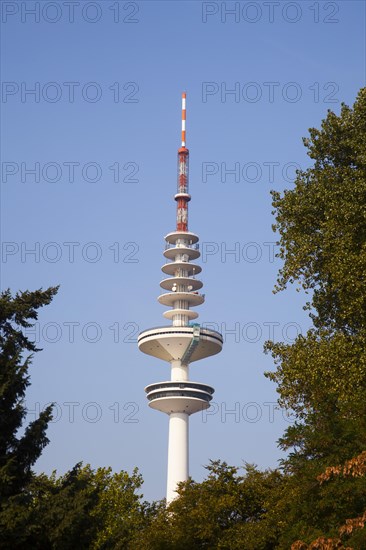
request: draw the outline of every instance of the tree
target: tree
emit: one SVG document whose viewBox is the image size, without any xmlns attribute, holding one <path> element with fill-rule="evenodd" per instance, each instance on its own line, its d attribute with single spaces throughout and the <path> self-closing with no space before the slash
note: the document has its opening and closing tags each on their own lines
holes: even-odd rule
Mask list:
<svg viewBox="0 0 366 550">
<path fill-rule="evenodd" d="M 343 104 L 340 117 L 329 111 L 319 130 L 310 128 L 310 137 L 303 140 L 314 166 L 303 172 L 298 172 L 294 190 L 285 191 L 283 198 L 278 192 L 272 192 L 276 218 L 274 229 L 280 232 L 281 257 L 285 262 L 278 281 L 278 289 L 284 289 L 287 283 L 298 280 L 304 288 L 313 290 L 312 305 L 316 313 L 312 315 L 316 327 L 333 331 L 340 330 L 345 334 L 354 334 L 359 329 L 364 328 L 366 317 L 365 271 L 366 265 L 365 249 L 366 235 L 365 212 L 366 164 L 365 150 L 366 146 L 366 88 L 362 88 L 352 109 Z"/>
<path fill-rule="evenodd" d="M 77 548 L 81 550 L 133 549 L 134 545 L 131 541 L 136 538 L 143 527 L 146 527 L 154 514 L 155 506 L 141 501 L 142 496 L 137 493 L 142 483 L 141 475 L 135 470 L 131 476 L 126 472 L 112 473 L 110 468 L 100 468 L 93 470 L 89 465 L 83 466 L 80 462 L 59 478 L 54 471 L 51 476 L 41 474 L 32 478 L 23 492 L 22 499 L 16 498 L 10 499 L 2 514 L 3 523 L 6 527 L 5 537 L 0 535 L 0 548 L 29 548 L 36 549 L 71 550 Z"/>
<path fill-rule="evenodd" d="M 366 530 L 363 529 L 366 523 L 366 510 L 357 518 L 347 519 L 345 523 L 338 528 L 337 536 L 333 538 L 320 537 L 310 543 L 309 545 L 300 540 L 295 542 L 290 549 L 294 550 L 310 550 L 314 549 L 333 550 L 337 549 L 342 550 L 352 550 L 352 548 L 366 548 Z M 356 457 L 347 461 L 343 464 L 326 468 L 324 472 L 317 477 L 320 484 L 334 480 L 341 477 L 345 478 L 355 478 L 364 477 L 366 473 L 366 450 Z M 342 544 L 353 545 L 346 547 Z"/>
<path fill-rule="evenodd" d="M 284 266 L 280 271 L 277 290 L 285 289 L 288 283 L 297 281 L 306 291 L 312 292 L 312 299 L 307 304 L 314 326 L 305 337 L 299 337 L 293 346 L 268 344 L 267 349 L 273 352 L 274 357 L 280 365 L 275 374 L 269 374 L 270 378 L 278 383 L 282 403 L 294 409 L 300 414 L 319 402 L 325 388 L 337 395 L 339 406 L 344 405 L 349 412 L 349 402 L 363 401 L 366 378 L 365 338 L 366 334 L 366 141 L 366 88 L 362 88 L 352 110 L 343 104 L 340 117 L 329 111 L 327 118 L 323 121 L 321 130 L 310 129 L 310 138 L 304 140 L 309 156 L 316 161 L 313 167 L 298 173 L 293 190 L 286 191 L 282 197 L 278 192 L 273 192 L 273 203 L 276 222 L 273 229 L 280 232 L 280 256 L 284 261 Z"/>
<path fill-rule="evenodd" d="M 90 548 L 94 550 L 117 549 L 135 548 L 133 540 L 138 540 L 140 533 L 150 522 L 155 515 L 157 505 L 141 502 L 142 496 L 137 493 L 144 482 L 136 467 L 131 475 L 124 471 L 117 473 L 112 473 L 111 468 L 98 468 L 94 475 L 93 484 L 97 489 L 98 495 L 98 502 L 91 512 L 91 521 L 99 527 Z"/>
<path fill-rule="evenodd" d="M 366 387 L 366 115 L 366 87 L 359 94 L 352 109 L 343 104 L 339 116 L 329 111 L 319 130 L 310 128 L 310 138 L 303 140 L 314 165 L 307 170 L 298 172 L 294 188 L 281 194 L 272 191 L 275 221 L 274 230 L 280 233 L 280 257 L 285 261 L 278 278 L 276 290 L 284 290 L 288 284 L 297 282 L 311 297 L 305 307 L 309 311 L 314 325 L 305 335 L 300 335 L 292 345 L 268 342 L 265 349 L 273 354 L 277 369 L 266 375 L 276 383 L 281 405 L 295 412 L 297 419 L 280 440 L 281 448 L 292 451 L 283 463 L 285 471 L 289 473 L 288 527 L 283 531 L 279 548 L 289 548 L 297 537 L 309 544 L 316 539 L 334 538 L 338 533 L 339 526 L 349 518 L 360 516 L 366 508 L 366 480 L 339 479 L 330 486 L 318 485 L 317 476 L 328 467 L 354 458 L 366 448 L 366 404 L 364 399 Z"/>
<path fill-rule="evenodd" d="M 31 468 L 48 442 L 46 435 L 47 424 L 51 418 L 51 406 L 41 413 L 39 417 L 26 427 L 24 435 L 18 437 L 17 433 L 23 423 L 26 413 L 24 402 L 25 392 L 30 383 L 27 372 L 33 355 L 23 356 L 25 351 L 35 352 L 40 351 L 25 335 L 22 329 L 33 326 L 29 320 L 35 321 L 38 317 L 37 309 L 50 303 L 59 288 L 51 287 L 45 291 L 39 290 L 32 292 L 27 291 L 18 293 L 13 299 L 9 290 L 2 293 L 0 297 L 0 453 L 0 504 L 4 503 L 8 498 L 21 492 L 32 476 Z"/>
<path fill-rule="evenodd" d="M 213 461 L 207 466 L 208 476 L 202 483 L 196 483 L 192 479 L 180 484 L 178 491 L 179 496 L 166 508 L 161 508 L 156 517 L 140 536 L 133 548 L 153 550 L 207 549 L 236 550 L 266 550 L 273 548 L 278 535 L 279 528 L 278 522 L 267 519 L 271 497 L 275 503 L 274 495 L 278 496 L 281 487 L 282 475 L 277 471 L 260 472 L 254 466 L 246 465 L 244 475 L 238 475 L 239 469 L 220 461 Z"/>
<path fill-rule="evenodd" d="M 112 473 L 110 468 L 100 468 L 94 472 L 88 465 L 84 467 L 79 463 L 62 477 L 57 477 L 55 472 L 49 477 L 44 474 L 35 475 L 32 468 L 48 441 L 46 433 L 48 423 L 52 417 L 52 406 L 47 407 L 38 418 L 26 426 L 23 435 L 19 436 L 19 430 L 23 425 L 26 414 L 24 403 L 25 392 L 30 383 L 28 372 L 33 353 L 40 351 L 24 333 L 24 329 L 32 327 L 38 316 L 37 309 L 50 303 L 59 287 L 52 287 L 44 291 L 22 292 L 13 297 L 8 289 L 0 297 L 0 345 L 1 349 L 0 364 L 0 548 L 22 548 L 63 550 L 82 549 L 109 549 L 126 548 L 134 535 L 149 519 L 156 507 L 140 502 L 141 496 L 137 494 L 142 484 L 142 479 L 136 469 L 131 477 L 127 472 Z M 32 352 L 27 357 L 23 354 L 27 352 Z"/>
<path fill-rule="evenodd" d="M 37 320 L 39 308 L 50 303 L 53 297 L 57 293 L 58 287 L 52 287 L 44 291 L 40 290 L 32 292 L 28 291 L 17 293 L 15 297 L 11 296 L 10 289 L 3 292 L 0 297 L 0 451 L 0 527 L 3 539 L 8 528 L 3 523 L 7 507 L 12 500 L 23 498 L 25 489 L 33 477 L 32 467 L 48 442 L 46 435 L 47 426 L 52 414 L 50 406 L 35 420 L 26 427 L 23 435 L 19 436 L 18 431 L 22 427 L 26 412 L 24 401 L 25 392 L 30 383 L 28 373 L 28 369 L 31 362 L 32 355 L 24 356 L 24 352 L 35 352 L 39 351 L 33 342 L 24 334 L 23 329 L 31 327 L 33 321 Z"/>
<path fill-rule="evenodd" d="M 98 528 L 90 521 L 90 512 L 97 502 L 97 489 L 92 485 L 90 472 L 84 472 L 80 463 L 58 479 L 55 472 L 49 478 L 46 474 L 33 475 L 20 495 L 10 498 L 3 508 L 1 515 L 2 536 L 0 538 L 0 548 L 27 548 L 38 549 L 71 550 L 76 547 L 87 550 Z"/>
</svg>

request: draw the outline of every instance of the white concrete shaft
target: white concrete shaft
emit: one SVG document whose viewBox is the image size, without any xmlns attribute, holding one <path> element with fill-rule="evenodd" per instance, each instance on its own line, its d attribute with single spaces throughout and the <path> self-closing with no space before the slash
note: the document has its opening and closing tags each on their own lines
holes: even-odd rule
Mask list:
<svg viewBox="0 0 366 550">
<path fill-rule="evenodd" d="M 187 365 L 182 365 L 181 361 L 179 360 L 173 360 L 175 361 L 171 361 L 171 380 L 174 381 L 183 381 L 188 380 L 189 368 Z"/>
<path fill-rule="evenodd" d="M 176 490 L 178 482 L 185 481 L 189 478 L 188 465 L 189 446 L 188 442 L 189 416 L 185 413 L 171 413 L 169 420 L 169 433 L 168 456 L 167 490 L 167 503 L 171 502 L 177 495 Z"/>
</svg>

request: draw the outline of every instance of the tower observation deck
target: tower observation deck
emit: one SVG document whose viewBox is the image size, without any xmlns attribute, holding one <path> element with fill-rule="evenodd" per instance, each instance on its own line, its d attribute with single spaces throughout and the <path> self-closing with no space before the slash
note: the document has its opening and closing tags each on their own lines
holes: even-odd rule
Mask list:
<svg viewBox="0 0 366 550">
<path fill-rule="evenodd" d="M 218 353 L 222 350 L 223 339 L 221 334 L 191 322 L 199 316 L 194 308 L 204 303 L 205 295 L 200 292 L 203 286 L 203 282 L 195 277 L 203 271 L 198 264 L 194 263 L 200 256 L 198 236 L 188 230 L 188 204 L 191 199 L 189 192 L 189 151 L 186 147 L 186 94 L 182 93 L 182 135 L 181 146 L 178 150 L 178 174 L 177 191 L 174 197 L 177 203 L 176 230 L 165 235 L 166 246 L 163 254 L 166 260 L 162 268 L 165 277 L 160 283 L 163 293 L 158 297 L 158 301 L 169 309 L 164 312 L 162 316 L 171 321 L 171 325 L 147 329 L 138 335 L 138 346 L 142 352 L 170 363 L 171 380 L 150 384 L 145 389 L 150 407 L 169 415 L 168 471 L 167 478 L 167 503 L 177 496 L 176 489 L 179 482 L 187 480 L 189 474 L 188 439 L 189 415 L 209 408 L 214 390 L 211 386 L 189 380 L 189 364 Z"/>
</svg>

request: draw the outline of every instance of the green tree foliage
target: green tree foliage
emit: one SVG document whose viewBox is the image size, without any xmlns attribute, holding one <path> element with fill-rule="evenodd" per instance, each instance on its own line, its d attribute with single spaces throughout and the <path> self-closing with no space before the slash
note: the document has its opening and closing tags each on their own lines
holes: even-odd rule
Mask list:
<svg viewBox="0 0 366 550">
<path fill-rule="evenodd" d="M 281 195 L 273 191 L 273 203 L 276 220 L 274 228 L 280 235 L 280 257 L 285 261 L 278 279 L 277 291 L 286 288 L 287 284 L 296 282 L 311 295 L 307 306 L 314 325 L 304 336 L 300 335 L 292 345 L 268 342 L 265 349 L 273 354 L 277 370 L 266 374 L 277 383 L 280 404 L 294 411 L 298 421 L 287 430 L 280 442 L 281 448 L 292 451 L 284 463 L 285 471 L 289 474 L 287 511 L 288 525 L 281 535 L 279 548 L 289 548 L 298 537 L 307 543 L 319 538 L 338 535 L 339 526 L 349 518 L 360 516 L 366 510 L 366 485 L 364 476 L 357 479 L 338 479 L 327 485 L 320 485 L 316 477 L 327 467 L 351 459 L 366 449 L 366 405 L 365 401 L 366 379 L 366 90 L 362 88 L 352 109 L 343 105 L 339 116 L 329 111 L 320 129 L 310 129 L 310 138 L 303 140 L 315 165 L 305 171 L 298 172 L 294 188 Z"/>
<path fill-rule="evenodd" d="M 287 282 L 300 281 L 304 288 L 313 290 L 312 305 L 316 312 L 313 316 L 315 326 L 333 331 L 339 329 L 346 334 L 353 334 L 364 327 L 366 318 L 366 299 L 364 274 L 366 270 L 366 217 L 365 206 L 366 184 L 366 88 L 362 88 L 352 109 L 343 104 L 340 116 L 329 111 L 319 130 L 310 128 L 310 138 L 304 139 L 310 158 L 314 160 L 314 166 L 303 172 L 298 173 L 294 190 L 285 191 L 283 198 L 278 192 L 273 192 L 273 204 L 275 208 L 276 220 L 275 230 L 280 232 L 281 257 L 284 261 L 284 266 L 280 273 L 278 288 L 285 288 Z"/>
<path fill-rule="evenodd" d="M 37 310 L 45 305 L 49 304 L 56 293 L 58 288 L 50 288 L 45 291 L 40 290 L 33 292 L 28 291 L 19 293 L 13 298 L 9 290 L 2 293 L 0 297 L 0 505 L 6 502 L 8 498 L 21 492 L 32 476 L 31 468 L 40 455 L 48 440 L 45 434 L 51 415 L 52 407 L 48 407 L 39 417 L 27 426 L 23 435 L 19 437 L 18 432 L 22 425 L 26 414 L 24 403 L 25 392 L 30 383 L 27 372 L 31 361 L 31 354 L 24 358 L 24 352 L 34 352 L 39 351 L 33 342 L 24 335 L 23 329 L 31 327 L 33 321 L 37 320 Z"/>
<path fill-rule="evenodd" d="M 7 526 L 6 536 L 0 536 L 0 547 L 64 550 L 73 550 L 77 548 L 81 550 L 123 549 L 128 548 L 133 538 L 138 536 L 138 532 L 147 525 L 155 510 L 155 505 L 150 505 L 145 502 L 141 502 L 142 496 L 137 494 L 142 484 L 141 475 L 135 470 L 131 476 L 126 472 L 112 473 L 110 468 L 99 468 L 95 471 L 88 465 L 83 467 L 79 462 L 71 471 L 58 478 L 55 472 L 49 477 L 44 474 L 34 476 L 23 492 L 22 498 L 10 499 L 3 513 L 3 523 Z"/>
<path fill-rule="evenodd" d="M 138 494 L 143 482 L 142 477 L 135 468 L 132 475 L 124 471 L 117 473 L 112 473 L 111 468 L 98 468 L 94 475 L 93 484 L 97 487 L 98 501 L 91 513 L 91 520 L 98 528 L 90 548 L 94 550 L 134 548 L 133 540 L 138 539 L 140 533 L 149 523 L 151 518 L 155 516 L 156 505 L 141 501 L 143 496 Z"/>
<path fill-rule="evenodd" d="M 242 550 L 263 550 L 273 548 L 279 529 L 278 523 L 268 517 L 268 508 L 271 496 L 278 495 L 281 485 L 281 474 L 277 471 L 260 472 L 254 466 L 246 465 L 244 476 L 238 474 L 238 468 L 229 466 L 225 462 L 213 461 L 207 468 L 209 473 L 206 480 L 201 483 L 197 483 L 191 480 L 181 484 L 178 492 L 180 496 L 172 502 L 167 509 L 162 508 L 156 518 L 136 542 L 136 549 L 160 550 L 203 549 Z"/>
<path fill-rule="evenodd" d="M 1 543 L 10 547 L 12 543 L 13 534 L 16 541 L 16 522 L 25 514 L 25 509 L 19 510 L 19 515 L 13 518 L 8 511 L 19 503 L 24 501 L 27 487 L 34 477 L 32 468 L 48 441 L 46 434 L 47 425 L 51 417 L 51 406 L 41 413 L 39 418 L 30 423 L 25 429 L 23 435 L 19 436 L 19 431 L 23 424 L 26 414 L 24 399 L 26 389 L 30 384 L 28 370 L 33 353 L 39 351 L 33 342 L 28 339 L 23 330 L 32 326 L 32 322 L 37 320 L 39 308 L 50 303 L 58 288 L 52 287 L 44 291 L 40 290 L 32 292 L 28 291 L 17 293 L 15 297 L 11 296 L 10 290 L 3 292 L 0 297 L 0 523 Z M 28 356 L 23 355 L 30 352 Z"/>
<path fill-rule="evenodd" d="M 76 547 L 83 549 L 89 548 L 89 544 L 97 531 L 90 520 L 90 513 L 97 500 L 97 492 L 90 480 L 90 475 L 82 470 L 81 465 L 77 464 L 71 471 L 58 479 L 54 473 L 50 478 L 44 474 L 34 475 L 23 491 L 21 495 L 11 498 L 3 508 L 2 519 L 4 530 L 0 539 L 2 543 L 1 548 L 25 548 L 44 549 L 48 548 L 70 550 Z"/>
<path fill-rule="evenodd" d="M 344 550 L 361 549 L 366 548 L 366 531 L 364 528 L 366 521 L 366 511 L 365 511 L 357 517 L 350 518 L 337 528 L 333 537 L 328 537 L 321 536 L 312 541 L 308 544 L 301 540 L 296 541 L 291 547 L 291 550 L 313 550 L 317 549 L 330 550 Z M 321 485 L 325 484 L 333 484 L 340 479 L 346 480 L 348 478 L 356 479 L 360 477 L 365 477 L 366 471 L 366 450 L 359 455 L 339 465 L 328 467 L 323 473 L 318 476 L 318 481 Z M 357 488 L 352 483 L 352 499 Z M 363 493 L 365 486 L 363 483 Z"/>
<path fill-rule="evenodd" d="M 322 401 L 324 393 L 335 396 L 339 407 L 344 406 L 349 414 L 353 404 L 363 401 L 366 379 L 366 358 L 364 353 L 366 341 L 366 94 L 365 87 L 360 92 L 352 110 L 343 104 L 340 117 L 329 111 L 320 130 L 310 129 L 310 138 L 304 140 L 309 156 L 315 161 L 313 167 L 303 172 L 299 172 L 293 190 L 286 191 L 282 197 L 276 192 L 272 192 L 276 218 L 274 229 L 280 233 L 280 256 L 285 262 L 278 281 L 278 289 L 284 289 L 289 282 L 296 281 L 313 294 L 307 306 L 311 311 L 314 326 L 305 337 L 299 337 L 293 346 L 268 344 L 279 367 L 275 373 L 269 375 L 278 385 L 281 401 L 299 414 L 306 413 Z"/>
</svg>

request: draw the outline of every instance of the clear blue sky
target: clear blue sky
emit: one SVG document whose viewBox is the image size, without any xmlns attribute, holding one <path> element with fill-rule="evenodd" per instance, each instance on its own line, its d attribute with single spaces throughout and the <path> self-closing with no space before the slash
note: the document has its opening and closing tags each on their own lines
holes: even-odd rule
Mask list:
<svg viewBox="0 0 366 550">
<path fill-rule="evenodd" d="M 310 166 L 302 140 L 310 126 L 318 126 L 329 108 L 339 113 L 341 101 L 352 104 L 360 87 L 365 85 L 365 3 L 360 1 L 318 2 L 115 2 L 2 2 L 2 219 L 2 246 L 1 287 L 16 290 L 62 285 L 54 302 L 40 313 L 37 336 L 43 351 L 35 357 L 27 399 L 29 410 L 56 401 L 56 420 L 49 428 L 50 441 L 35 469 L 62 473 L 81 460 L 94 466 L 110 465 L 116 470 L 139 467 L 145 480 L 144 495 L 151 500 L 165 495 L 168 418 L 148 408 L 143 389 L 145 385 L 168 378 L 168 366 L 137 351 L 137 331 L 165 324 L 158 301 L 164 235 L 175 228 L 176 151 L 179 145 L 181 91 L 187 91 L 187 142 L 190 149 L 190 229 L 199 235 L 205 256 L 201 259 L 206 303 L 200 309 L 200 323 L 210 323 L 225 334 L 224 352 L 191 367 L 191 378 L 216 387 L 212 415 L 191 417 L 190 458 L 191 476 L 201 481 L 208 460 L 220 458 L 238 466 L 244 461 L 274 468 L 281 455 L 275 443 L 288 423 L 274 407 L 276 389 L 262 374 L 273 367 L 271 359 L 263 354 L 263 343 L 272 333 L 275 340 L 291 341 L 299 330 L 304 332 L 310 324 L 302 308 L 306 297 L 291 290 L 274 296 L 272 292 L 280 262 L 272 257 L 276 237 L 272 232 L 270 189 L 291 188 L 295 166 Z"/>
</svg>

